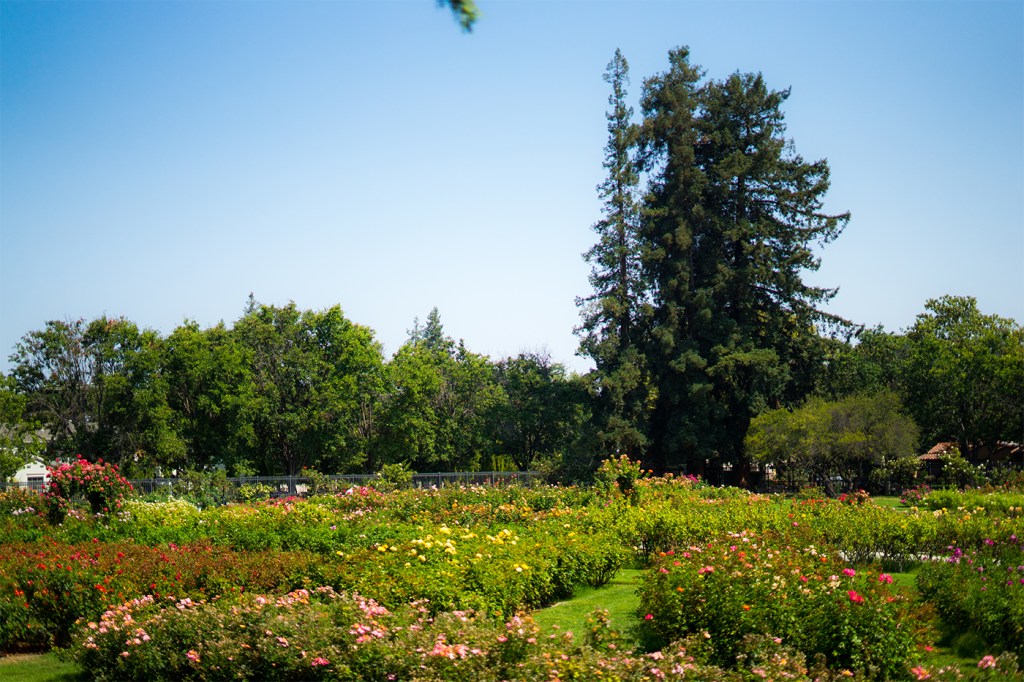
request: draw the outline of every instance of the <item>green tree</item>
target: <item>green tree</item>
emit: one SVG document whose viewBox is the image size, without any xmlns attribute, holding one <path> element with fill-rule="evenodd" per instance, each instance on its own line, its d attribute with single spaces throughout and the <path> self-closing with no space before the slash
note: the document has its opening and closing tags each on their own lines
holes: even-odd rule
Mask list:
<svg viewBox="0 0 1024 682">
<path fill-rule="evenodd" d="M 174 330 L 163 343 L 162 370 L 167 388 L 167 401 L 174 415 L 175 428 L 185 446 L 181 459 L 158 463 L 164 468 L 205 470 L 220 464 L 233 469 L 246 461 L 248 450 L 255 438 L 252 422 L 242 418 L 255 399 L 253 378 L 247 350 L 223 323 L 204 330 L 194 322 L 186 322 Z"/>
<path fill-rule="evenodd" d="M 640 350 L 644 319 L 649 312 L 640 271 L 638 231 L 640 220 L 640 209 L 638 200 L 639 174 L 633 157 L 639 138 L 639 128 L 632 120 L 634 111 L 626 103 L 629 70 L 628 62 L 617 49 L 603 77 L 613 90 L 608 99 L 608 140 L 605 150 L 604 167 L 609 175 L 597 189 L 603 204 L 604 217 L 594 225 L 599 241 L 583 255 L 592 268 L 589 279 L 594 293 L 577 301 L 583 320 L 577 331 L 581 338 L 580 354 L 594 359 L 595 413 L 601 445 L 607 452 L 642 454 L 647 444 L 646 423 L 652 402 L 652 386 L 645 356 Z"/>
<path fill-rule="evenodd" d="M 179 455 L 183 447 L 172 427 L 158 360 L 161 339 L 154 330 L 142 330 L 124 318 L 102 317 L 87 323 L 83 320 L 46 322 L 45 329 L 29 332 L 16 347 L 11 359 L 15 366 L 12 372 L 20 391 L 29 397 L 28 411 L 49 431 L 48 452 L 51 456 L 81 454 L 89 460 L 101 458 L 129 467 L 140 460 L 173 458 Z"/>
<path fill-rule="evenodd" d="M 346 319 L 338 306 L 319 312 L 298 310 L 293 302 L 281 307 L 257 304 L 252 300 L 247 311 L 233 329 L 247 352 L 253 384 L 253 400 L 245 406 L 244 419 L 250 420 L 253 435 L 252 448 L 257 467 L 264 473 L 282 473 L 294 475 L 307 466 L 329 471 L 347 471 L 361 466 L 365 459 L 368 442 L 365 436 L 363 400 L 380 392 L 382 361 L 380 345 L 374 340 L 372 331 Z"/>
<path fill-rule="evenodd" d="M 435 307 L 429 316 L 425 328 L 415 323 L 408 342 L 402 346 L 387 365 L 387 389 L 382 406 L 377 450 L 381 459 L 375 466 L 385 463 L 407 463 L 416 471 L 447 470 L 475 470 L 492 447 L 487 432 L 487 419 L 495 403 L 503 399 L 500 388 L 495 382 L 491 365 L 487 358 L 473 353 L 446 335 Z"/>
<path fill-rule="evenodd" d="M 856 393 L 890 391 L 906 396 L 905 376 L 909 349 L 908 338 L 904 335 L 886 332 L 879 327 L 859 331 L 851 343 L 832 338 L 823 338 L 823 359 L 818 375 L 816 393 L 835 400 Z"/>
<path fill-rule="evenodd" d="M 702 72 L 690 63 L 686 47 L 671 51 L 668 70 L 647 80 L 644 84 L 642 150 L 650 185 L 641 232 L 642 266 L 654 312 L 646 353 L 658 393 L 650 430 L 652 460 L 657 469 L 683 466 L 692 471 L 702 472 L 705 462 L 735 463 L 742 484 L 748 469 L 742 446 L 751 418 L 768 407 L 795 402 L 810 390 L 819 347 L 817 325 L 832 320 L 819 309 L 835 291 L 805 284 L 802 273 L 819 267 L 811 246 L 829 242 L 839 234 L 850 216 L 823 213 L 823 197 L 829 186 L 829 170 L 826 161 L 805 162 L 786 138 L 782 105 L 790 92 L 769 90 L 760 74 L 737 74 L 701 85 Z"/>
<path fill-rule="evenodd" d="M 39 425 L 26 419 L 26 409 L 28 405 L 28 397 L 18 391 L 14 378 L 0 373 L 0 482 L 6 481 L 34 457 L 42 454 L 45 448 L 45 442 L 39 433 Z"/>
<path fill-rule="evenodd" d="M 907 334 L 909 349 L 906 374 L 908 405 L 921 426 L 927 441 L 957 440 L 962 453 L 970 459 L 979 447 L 1003 441 L 1021 441 L 1024 436 L 1024 330 L 1015 320 L 980 313 L 973 297 L 946 296 L 926 302 L 926 312 L 921 314 Z"/>
<path fill-rule="evenodd" d="M 782 480 L 793 482 L 809 482 L 822 485 L 828 494 L 834 496 L 839 486 L 863 485 L 875 467 L 907 458 L 914 458 L 918 435 L 916 424 L 904 411 L 896 394 L 886 393 L 852 395 L 835 402 L 813 397 L 800 408 L 771 410 L 754 417 L 746 437 L 746 446 L 753 460 L 773 466 Z"/>
<path fill-rule="evenodd" d="M 499 451 L 510 456 L 519 470 L 528 470 L 540 459 L 562 454 L 572 443 L 581 424 L 584 412 L 583 403 L 586 397 L 580 384 L 569 379 L 563 365 L 552 362 L 548 354 L 522 353 L 517 356 L 500 361 L 495 367 L 496 381 L 504 391 L 505 400 L 496 401 L 490 419 L 492 436 Z"/>
</svg>

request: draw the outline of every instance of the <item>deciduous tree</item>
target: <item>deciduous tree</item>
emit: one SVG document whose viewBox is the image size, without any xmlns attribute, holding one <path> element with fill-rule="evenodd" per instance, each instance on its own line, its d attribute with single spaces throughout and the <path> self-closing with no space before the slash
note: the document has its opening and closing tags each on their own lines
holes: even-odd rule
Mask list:
<svg viewBox="0 0 1024 682">
<path fill-rule="evenodd" d="M 539 353 L 522 353 L 517 356 L 500 361 L 495 367 L 497 383 L 503 390 L 505 399 L 496 402 L 490 418 L 490 433 L 497 451 L 510 456 L 519 470 L 529 470 L 538 459 L 564 453 L 576 436 L 582 422 L 584 394 L 582 385 L 571 380 L 561 364 L 552 362 L 549 356 Z"/>
<path fill-rule="evenodd" d="M 961 452 L 968 457 L 981 446 L 994 444 L 1000 440 L 1024 442 L 1024 329 L 1015 320 L 980 313 L 974 297 L 945 296 L 928 302 L 907 335 L 909 353 L 906 379 L 909 404 L 928 441 L 955 439 L 959 443 Z"/>
<path fill-rule="evenodd" d="M 868 478 L 873 467 L 895 460 L 915 457 L 918 432 L 914 421 L 904 413 L 898 397 L 891 393 L 852 395 L 835 402 L 816 397 L 797 409 L 777 409 L 763 413 L 752 420 L 746 439 L 749 454 L 754 460 L 774 467 L 782 480 L 809 481 L 823 486 L 828 494 L 834 496 L 840 486 L 862 485 Z"/>
<path fill-rule="evenodd" d="M 367 442 L 360 427 L 364 414 L 362 401 L 380 391 L 382 366 L 381 350 L 371 331 L 346 319 L 338 305 L 323 311 L 299 311 L 293 303 L 279 307 L 251 303 L 247 312 L 236 324 L 234 330 L 248 354 L 253 384 L 253 401 L 245 407 L 244 418 L 251 421 L 253 433 L 253 447 L 258 465 L 262 472 L 295 475 L 305 466 L 331 471 L 347 471 L 361 466 L 366 457 Z"/>
</svg>

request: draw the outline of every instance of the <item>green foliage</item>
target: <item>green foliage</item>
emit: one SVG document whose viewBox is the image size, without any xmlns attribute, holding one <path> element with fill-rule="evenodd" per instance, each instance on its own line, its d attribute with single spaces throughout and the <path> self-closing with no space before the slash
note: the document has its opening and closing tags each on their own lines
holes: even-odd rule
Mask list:
<svg viewBox="0 0 1024 682">
<path fill-rule="evenodd" d="M 415 472 L 404 463 L 395 463 L 382 465 L 374 482 L 374 487 L 381 492 L 389 492 L 397 490 L 403 490 L 411 488 Z"/>
<path fill-rule="evenodd" d="M 207 508 L 223 505 L 235 499 L 237 493 L 234 484 L 228 480 L 226 473 L 222 468 L 208 471 L 187 470 L 180 472 L 173 485 L 173 495 L 189 502 L 200 508 Z"/>
<path fill-rule="evenodd" d="M 907 602 L 890 589 L 891 575 L 853 569 L 817 552 L 783 544 L 773 537 L 734 533 L 702 545 L 683 546 L 669 552 L 648 572 L 640 591 L 641 633 L 651 641 L 668 642 L 688 634 L 706 633 L 714 650 L 712 661 L 725 666 L 735 665 L 743 637 L 759 634 L 776 637 L 809 656 L 820 654 L 827 657 L 829 668 L 854 670 L 868 679 L 892 679 L 902 677 L 908 662 L 914 659 L 915 644 Z"/>
<path fill-rule="evenodd" d="M 495 401 L 488 417 L 488 431 L 494 440 L 494 450 L 509 455 L 517 469 L 523 471 L 532 469 L 538 460 L 553 460 L 570 448 L 583 421 L 586 396 L 583 386 L 567 377 L 565 369 L 561 364 L 555 363 L 545 354 L 521 353 L 517 356 L 500 361 L 494 367 L 496 382 L 503 392 L 503 398 Z"/>
<path fill-rule="evenodd" d="M 181 459 L 165 459 L 150 463 L 155 473 L 158 467 L 162 473 L 170 469 L 203 469 L 219 465 L 235 465 L 238 476 L 237 465 L 245 456 L 254 438 L 251 421 L 245 418 L 254 401 L 251 367 L 243 347 L 236 336 L 222 324 L 203 330 L 194 322 L 185 322 L 171 333 L 162 344 L 161 369 L 167 392 L 167 404 L 173 412 L 175 428 L 185 446 Z"/>
<path fill-rule="evenodd" d="M 881 327 L 859 330 L 856 336 L 856 343 L 852 344 L 833 339 L 821 339 L 825 346 L 822 366 L 818 373 L 816 393 L 828 399 L 836 400 L 852 395 L 890 392 L 905 397 L 905 378 L 910 346 L 907 336 L 885 332 Z"/>
<path fill-rule="evenodd" d="M 293 302 L 282 308 L 259 304 L 251 299 L 247 311 L 233 328 L 252 366 L 252 397 L 242 410 L 252 425 L 252 451 L 262 473 L 296 475 L 306 465 L 320 470 L 343 471 L 362 465 L 369 446 L 368 417 L 382 388 L 382 358 L 380 346 L 369 329 L 346 320 L 338 305 L 321 312 L 298 310 Z"/>
<path fill-rule="evenodd" d="M 1019 537 L 1003 540 L 988 538 L 977 548 L 951 547 L 945 559 L 923 565 L 917 576 L 917 586 L 924 599 L 931 603 L 939 614 L 948 633 L 974 633 L 981 641 L 982 651 L 1009 651 L 1019 656 L 1024 654 L 1024 544 Z"/>
<path fill-rule="evenodd" d="M 641 454 L 647 443 L 646 422 L 651 405 L 651 381 L 644 356 L 638 346 L 647 309 L 644 303 L 644 284 L 641 273 L 639 232 L 641 209 L 637 196 L 639 189 L 639 174 L 633 154 L 639 139 L 639 127 L 632 122 L 633 110 L 625 102 L 629 76 L 628 62 L 617 49 L 603 77 L 612 89 L 608 102 L 608 140 L 603 164 L 608 175 L 597 191 L 604 204 L 604 217 L 593 226 L 599 241 L 583 255 L 593 268 L 589 278 L 594 294 L 577 300 L 584 320 L 579 329 L 581 353 L 593 359 L 597 368 L 591 378 L 600 386 L 595 399 L 595 413 L 599 442 L 605 451 Z"/>
<path fill-rule="evenodd" d="M 686 477 L 633 478 L 639 506 L 611 500 L 589 488 L 477 486 L 379 493 L 370 488 L 352 488 L 342 494 L 200 508 L 180 500 L 161 503 L 127 501 L 119 514 L 103 519 L 72 513 L 56 528 L 29 508 L 37 497 L 27 493 L 0 494 L 0 531 L 7 540 L 0 548 L 0 649 L 9 650 L 75 640 L 76 656 L 101 656 L 85 666 L 99 677 L 161 676 L 157 662 L 196 651 L 201 665 L 185 675 L 216 677 L 213 666 L 263 679 L 279 668 L 301 679 L 315 654 L 337 665 L 330 670 L 415 670 L 420 679 L 534 679 L 554 669 L 588 679 L 597 668 L 625 679 L 649 679 L 663 672 L 667 679 L 751 679 L 763 673 L 787 679 L 838 679 L 846 668 L 869 678 L 900 678 L 917 658 L 907 642 L 928 611 L 907 619 L 912 604 L 897 596 L 872 562 L 906 566 L 951 546 L 961 548 L 975 574 L 941 579 L 947 590 L 974 580 L 972 618 L 986 611 L 988 600 L 1008 619 L 1017 618 L 1014 593 L 989 594 L 1023 559 L 1007 552 L 1024 534 L 1024 511 L 1019 492 L 943 491 L 948 509 L 903 512 L 873 504 L 868 498 L 794 500 L 705 485 Z M 567 599 L 614 576 L 632 552 L 652 567 L 644 582 L 644 642 L 659 647 L 672 638 L 676 643 L 645 655 L 629 652 L 633 640 L 596 615 L 592 631 L 571 639 L 540 632 L 532 622 L 511 614 Z M 373 627 L 364 610 L 331 612 L 328 628 L 324 609 L 348 599 L 342 593 L 374 600 L 396 618 L 372 619 L 389 630 L 379 638 L 355 625 Z M 123 619 L 125 602 L 148 603 L 130 614 L 146 633 L 99 631 L 106 610 Z M 966 628 L 956 605 L 941 612 L 951 628 Z M 486 661 L 447 652 L 487 651 Z M 628 461 L 628 477 L 640 474 L 636 461 Z M 669 659 L 681 662 L 676 674 L 666 669 Z"/>
<path fill-rule="evenodd" d="M 913 457 L 917 438 L 917 431 L 913 421 L 903 413 L 901 404 L 895 394 L 884 393 L 875 395 L 853 395 L 834 402 L 812 397 L 804 406 L 791 411 L 783 409 L 763 413 L 753 420 L 746 439 L 747 451 L 754 460 L 775 466 L 782 480 L 809 481 L 822 485 L 830 496 L 835 496 L 837 485 L 848 488 L 857 481 L 866 482 L 871 470 L 876 466 Z"/>
<path fill-rule="evenodd" d="M 488 417 L 505 398 L 487 358 L 473 353 L 444 334 L 436 308 L 431 311 L 425 329 L 415 325 L 408 342 L 401 347 L 386 367 L 388 388 L 381 404 L 375 450 L 380 460 L 369 462 L 375 467 L 387 462 L 406 462 L 416 470 L 472 471 L 478 469 L 481 461 L 494 447 L 487 431 Z"/>
<path fill-rule="evenodd" d="M 268 499 L 272 496 L 276 489 L 272 486 L 262 483 L 241 484 L 236 493 L 237 501 L 250 503 L 262 500 Z"/>
<path fill-rule="evenodd" d="M 926 302 L 926 312 L 920 315 L 907 334 L 910 350 L 906 379 L 908 402 L 927 439 L 933 442 L 956 438 L 964 455 L 970 456 L 976 448 L 1003 440 L 1020 441 L 1024 399 L 1020 386 L 1024 385 L 1024 329 L 1013 320 L 980 313 L 973 297 L 946 296 Z"/>
<path fill-rule="evenodd" d="M 916 456 L 904 456 L 902 457 L 889 458 L 871 470 L 869 480 L 873 489 L 887 492 L 902 491 L 911 488 L 922 472 L 922 464 Z"/>
<path fill-rule="evenodd" d="M 45 442 L 37 433 L 39 424 L 26 418 L 26 412 L 28 405 L 28 397 L 18 391 L 14 378 L 0 373 L 0 482 L 5 481 L 11 477 L 23 466 L 44 452 Z"/>
<path fill-rule="evenodd" d="M 639 460 L 631 460 L 626 454 L 617 457 L 610 457 L 602 461 L 595 475 L 595 480 L 598 487 L 607 493 L 618 491 L 623 496 L 629 500 L 631 504 L 636 504 L 639 500 L 636 483 L 644 474 Z"/>
<path fill-rule="evenodd" d="M 298 590 L 277 598 L 258 595 L 222 602 L 185 600 L 162 604 L 144 598 L 109 611 L 80 630 L 73 651 L 77 660 L 101 679 L 179 679 L 185 676 L 219 680 L 227 671 L 252 679 L 307 680 L 332 679 L 402 679 L 494 682 L 498 680 L 585 679 L 598 670 L 611 680 L 740 680 L 744 677 L 704 665 L 689 654 L 687 641 L 653 657 L 616 649 L 611 641 L 598 648 L 579 641 L 570 632 L 545 636 L 530 618 L 517 616 L 502 621 L 468 610 L 430 617 L 416 604 L 392 610 L 360 595 L 320 588 Z M 799 669 L 799 657 L 787 665 L 787 658 L 767 654 L 765 671 L 799 680 L 809 680 Z M 761 643 L 755 650 L 765 653 L 774 643 Z"/>
<path fill-rule="evenodd" d="M 10 360 L 15 364 L 12 373 L 20 392 L 29 398 L 27 411 L 32 419 L 38 419 L 49 433 L 48 455 L 71 452 L 85 453 L 89 459 L 102 451 L 110 461 L 127 466 L 149 459 L 172 460 L 180 456 L 184 446 L 173 430 L 162 378 L 158 370 L 160 336 L 150 330 L 140 331 L 131 321 L 102 317 L 87 323 L 81 319 L 69 322 L 49 321 L 42 330 L 28 332 L 16 346 Z"/>
<path fill-rule="evenodd" d="M 742 482 L 749 480 L 743 444 L 750 419 L 771 405 L 788 404 L 803 397 L 812 388 L 814 371 L 823 351 L 814 325 L 824 321 L 839 322 L 818 309 L 835 292 L 804 283 L 803 272 L 819 267 L 810 245 L 836 239 L 850 216 L 825 214 L 820 210 L 830 182 L 826 161 L 808 163 L 794 153 L 786 137 L 781 107 L 789 92 L 769 90 L 760 74 L 735 74 L 723 80 L 704 80 L 702 69 L 690 63 L 687 47 L 669 52 L 669 69 L 644 81 L 641 124 L 634 124 L 623 97 L 629 69 L 620 52 L 611 60 L 606 78 L 612 84 L 605 166 L 609 178 L 599 189 L 605 202 L 605 218 L 595 226 L 600 240 L 586 256 L 593 265 L 594 296 L 585 299 L 581 350 L 595 359 L 600 440 L 626 452 L 646 451 L 656 471 L 680 468 L 703 474 L 706 462 L 736 464 L 735 473 Z M 643 203 L 635 200 L 640 172 L 649 178 Z"/>
<path fill-rule="evenodd" d="M 940 455 L 941 471 L 939 475 L 939 483 L 945 486 L 960 488 L 979 485 L 986 480 L 984 466 L 972 464 L 963 457 L 958 449 L 955 448 Z"/>
<path fill-rule="evenodd" d="M 146 502 L 135 500 L 126 501 L 122 507 L 123 513 L 119 515 L 120 520 L 130 525 L 132 538 L 140 543 L 153 546 L 168 543 L 187 543 L 195 540 L 203 534 L 199 522 L 201 518 L 200 508 L 193 503 L 182 499 L 174 499 L 164 502 Z"/>
</svg>

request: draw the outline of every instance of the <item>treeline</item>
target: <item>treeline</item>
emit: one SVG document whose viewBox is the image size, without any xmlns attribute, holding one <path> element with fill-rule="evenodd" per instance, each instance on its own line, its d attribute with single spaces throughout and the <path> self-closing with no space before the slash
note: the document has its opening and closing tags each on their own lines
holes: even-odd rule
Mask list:
<svg viewBox="0 0 1024 682">
<path fill-rule="evenodd" d="M 815 251 L 840 236 L 850 216 L 823 211 L 831 174 L 826 160 L 805 161 L 787 137 L 782 106 L 790 92 L 769 89 L 761 75 L 738 73 L 711 80 L 682 47 L 669 53 L 669 67 L 643 82 L 639 117 L 627 103 L 629 64 L 617 51 L 604 77 L 611 87 L 604 165 L 608 178 L 597 188 L 604 207 L 595 245 L 586 253 L 593 292 L 581 300 L 580 351 L 596 368 L 581 378 L 538 353 L 493 361 L 446 337 L 436 309 L 391 358 L 385 360 L 371 330 L 346 319 L 338 307 L 316 312 L 250 302 L 233 327 L 185 324 L 166 337 L 122 319 L 48 323 L 18 343 L 0 397 L 3 451 L 25 453 L 31 427 L 45 428 L 48 454 L 105 456 L 137 472 L 223 465 L 233 472 L 295 473 L 307 466 L 326 472 L 376 471 L 382 464 L 403 462 L 418 470 L 526 469 L 543 462 L 569 476 L 586 472 L 608 454 L 628 454 L 657 471 L 681 471 L 738 484 L 753 483 L 751 459 L 815 479 L 865 478 L 876 466 L 917 453 L 922 445 L 952 439 L 966 456 L 1005 440 L 1024 441 L 1024 331 L 1015 321 L 980 312 L 973 298 L 948 296 L 927 302 L 914 325 L 903 333 L 868 330 L 824 311 L 837 290 L 807 284 L 804 275 L 820 266 Z"/>
<path fill-rule="evenodd" d="M 418 471 L 528 468 L 569 450 L 588 415 L 585 383 L 543 354 L 527 353 L 495 362 L 471 351 L 445 334 L 436 308 L 422 325 L 415 323 L 406 343 L 387 361 L 371 329 L 348 320 L 338 306 L 321 311 L 266 305 L 251 299 L 240 318 L 230 327 L 222 324 L 202 330 L 195 322 L 181 325 L 166 337 L 123 318 L 48 322 L 43 329 L 26 334 L 10 358 L 14 366 L 3 387 L 7 403 L 16 404 L 15 424 L 46 430 L 46 457 L 76 454 L 117 462 L 132 477 L 222 466 L 236 474 L 296 474 L 306 467 L 329 473 L 375 472 L 385 463 L 403 463 Z"/>
<path fill-rule="evenodd" d="M 47 322 L 43 328 L 26 334 L 11 356 L 13 368 L 0 387 L 0 474 L 6 479 L 33 453 L 51 459 L 77 453 L 118 463 L 132 477 L 222 466 L 235 475 L 298 474 L 305 466 L 326 473 L 371 473 L 398 462 L 419 471 L 547 468 L 567 479 L 585 477 L 609 451 L 604 442 L 616 423 L 605 414 L 606 387 L 598 370 L 576 376 L 544 354 L 528 353 L 495 361 L 471 351 L 445 334 L 438 310 L 432 310 L 423 325 L 415 321 L 406 343 L 388 359 L 371 329 L 348 320 L 337 306 L 319 312 L 250 302 L 233 326 L 185 323 L 165 337 L 123 318 Z M 1001 441 L 1021 441 L 1024 394 L 1024 330 L 1012 320 L 981 314 L 972 298 L 947 297 L 929 302 L 913 326 L 902 335 L 869 328 L 848 341 L 819 335 L 809 351 L 815 363 L 808 393 L 787 407 L 768 408 L 755 415 L 745 437 L 745 455 L 806 480 L 864 480 L 878 466 L 915 455 L 937 441 L 955 440 L 964 454 Z M 730 461 L 718 457 L 699 470 L 712 480 L 722 480 Z M 683 462 L 668 469 L 692 472 Z"/>
</svg>

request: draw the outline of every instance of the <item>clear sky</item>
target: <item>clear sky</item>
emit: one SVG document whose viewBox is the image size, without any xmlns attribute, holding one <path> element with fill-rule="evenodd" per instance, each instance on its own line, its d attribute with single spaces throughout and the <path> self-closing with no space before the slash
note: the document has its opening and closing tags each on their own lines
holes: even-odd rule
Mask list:
<svg viewBox="0 0 1024 682">
<path fill-rule="evenodd" d="M 543 348 L 578 372 L 575 297 L 590 293 L 582 254 L 595 240 L 608 91 L 601 74 L 617 46 L 631 63 L 635 102 L 644 78 L 667 68 L 667 50 L 685 44 L 711 77 L 760 70 L 771 88 L 793 88 L 785 107 L 789 135 L 805 159 L 829 158 L 833 182 L 826 209 L 853 212 L 846 233 L 821 252 L 822 268 L 808 279 L 841 289 L 830 310 L 862 323 L 899 331 L 911 325 L 927 299 L 949 294 L 977 296 L 982 311 L 1024 320 L 1024 1 L 956 2 L 702 2 L 479 0 L 482 17 L 472 34 L 462 34 L 449 12 L 430 0 L 325 2 L 3 2 L 0 15 L 0 370 L 20 337 L 54 319 L 119 315 L 167 334 L 187 318 L 206 326 L 238 319 L 250 291 L 262 302 L 317 310 L 339 303 L 350 319 L 373 328 L 390 356 L 414 323 L 437 305 L 448 333 L 492 358 Z"/>
</svg>

